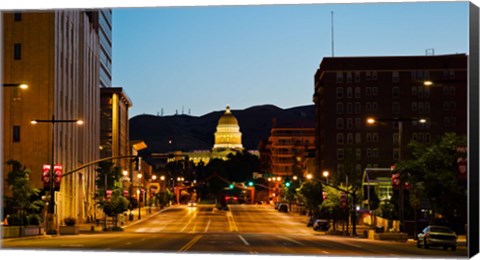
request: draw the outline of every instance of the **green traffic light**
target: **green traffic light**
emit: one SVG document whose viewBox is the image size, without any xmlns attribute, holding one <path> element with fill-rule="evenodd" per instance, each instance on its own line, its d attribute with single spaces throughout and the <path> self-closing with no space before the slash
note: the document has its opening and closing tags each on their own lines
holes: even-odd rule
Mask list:
<svg viewBox="0 0 480 260">
<path fill-rule="evenodd" d="M 290 182 L 286 182 L 285 185 L 286 187 L 290 187 Z"/>
<path fill-rule="evenodd" d="M 233 183 L 232 185 L 231 183 L 229 186 L 230 189 L 233 189 L 234 187 Z"/>
<path fill-rule="evenodd" d="M 250 181 L 248 184 L 248 186 L 253 186 L 254 185 L 253 182 Z"/>
</svg>

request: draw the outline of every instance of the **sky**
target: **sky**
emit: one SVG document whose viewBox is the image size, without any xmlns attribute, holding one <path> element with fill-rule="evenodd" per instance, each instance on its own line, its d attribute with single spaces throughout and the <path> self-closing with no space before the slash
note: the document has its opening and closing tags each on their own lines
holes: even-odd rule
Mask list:
<svg viewBox="0 0 480 260">
<path fill-rule="evenodd" d="M 184 113 L 199 116 L 215 111 L 224 110 L 227 104 L 233 109 L 244 109 L 255 105 L 271 104 L 283 108 L 313 104 L 314 75 L 323 57 L 358 56 L 412 55 L 425 55 L 427 49 L 433 49 L 436 55 L 468 52 L 468 2 L 402 3 L 305 4 L 287 5 L 213 6 L 138 8 L 118 8 L 113 10 L 113 87 L 123 87 L 133 104 L 129 113 L 131 117 L 141 114 L 168 115 Z M 334 28 L 333 33 L 334 48 L 332 52 L 332 11 Z"/>
</svg>

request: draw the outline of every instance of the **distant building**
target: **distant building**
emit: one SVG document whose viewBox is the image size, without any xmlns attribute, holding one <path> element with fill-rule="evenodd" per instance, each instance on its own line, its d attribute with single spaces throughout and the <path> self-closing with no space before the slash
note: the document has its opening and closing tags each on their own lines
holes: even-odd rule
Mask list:
<svg viewBox="0 0 480 260">
<path fill-rule="evenodd" d="M 100 87 L 107 88 L 112 86 L 112 23 L 112 9 L 102 9 L 98 11 L 99 15 L 99 27 L 98 34 L 100 46 L 99 55 L 100 67 L 99 75 L 100 83 Z"/>
<path fill-rule="evenodd" d="M 62 10 L 3 13 L 2 83 L 26 83 L 30 87 L 24 91 L 13 88 L 3 88 L 2 136 L 3 161 L 17 160 L 31 170 L 30 180 L 33 187 L 42 188 L 42 169 L 44 164 L 62 164 L 64 173 L 82 165 L 99 159 L 100 108 L 99 67 L 98 11 L 76 10 Z M 88 167 L 62 178 L 60 191 L 55 193 L 55 209 L 56 223 L 60 224 L 64 217 L 71 216 L 76 217 L 78 224 L 94 216 L 95 167 Z M 51 120 L 53 116 L 58 120 L 82 119 L 84 123 L 81 127 L 71 123 L 54 123 L 54 136 L 52 141 L 52 123 L 39 123 L 35 125 L 29 124 L 32 119 Z M 7 173 L 11 170 L 5 163 L 1 172 Z M 8 196 L 8 189 L 4 178 L 3 189 Z M 52 145 L 55 151 L 52 159 Z"/>
<path fill-rule="evenodd" d="M 129 140 L 129 117 L 128 110 L 133 104 L 121 87 L 116 87 L 114 88 L 101 88 L 101 97 L 100 120 L 101 124 L 100 133 L 100 154 L 101 158 L 106 158 L 116 156 L 124 156 L 131 155 Z M 116 159 L 113 162 L 124 170 L 130 171 L 131 158 Z"/>
<path fill-rule="evenodd" d="M 306 168 L 309 164 L 307 158 L 310 158 L 315 148 L 315 133 L 314 122 L 288 122 L 278 123 L 274 120 L 268 141 L 261 143 L 260 155 L 263 171 L 268 171 L 263 173 L 271 174 L 275 176 L 295 176 L 299 177 L 304 175 L 308 170 L 312 171 L 311 167 Z"/>
<path fill-rule="evenodd" d="M 332 175 L 343 176 L 347 168 L 353 168 L 361 177 L 364 168 L 388 168 L 400 160 L 407 159 L 407 145 L 412 139 L 428 145 L 446 132 L 454 132 L 461 135 L 467 135 L 467 56 L 463 54 L 455 55 L 427 56 L 345 57 L 324 58 L 314 77 L 315 82 L 314 99 L 316 114 L 316 145 L 318 170 L 315 176 L 327 169 Z M 391 119 L 372 126 L 365 122 L 370 116 L 379 119 Z M 427 119 L 425 125 L 414 120 L 421 118 Z M 402 129 L 399 129 L 399 119 L 413 119 L 401 123 Z M 425 86 L 426 81 L 434 82 L 432 86 Z"/>
</svg>

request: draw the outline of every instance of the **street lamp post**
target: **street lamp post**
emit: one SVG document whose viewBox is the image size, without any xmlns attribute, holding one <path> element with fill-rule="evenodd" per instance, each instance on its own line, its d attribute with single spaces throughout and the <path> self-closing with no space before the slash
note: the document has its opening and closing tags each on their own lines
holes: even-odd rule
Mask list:
<svg viewBox="0 0 480 260">
<path fill-rule="evenodd" d="M 403 122 L 407 121 L 408 122 L 418 122 L 424 124 L 428 121 L 424 118 L 380 118 L 378 119 L 370 117 L 371 118 L 367 118 L 367 124 L 372 125 L 378 122 L 398 122 L 398 159 L 399 163 L 403 158 L 402 153 L 402 147 L 403 127 Z M 400 179 L 400 190 L 399 194 L 400 206 L 400 224 L 401 232 L 403 231 L 404 217 L 404 183 L 401 177 Z M 433 84 L 429 81 L 425 82 L 425 86 L 429 86 Z"/>
<path fill-rule="evenodd" d="M 54 188 L 54 150 L 54 143 L 55 133 L 54 129 L 55 123 L 75 123 L 78 125 L 82 125 L 83 121 L 78 119 L 72 120 L 56 120 L 53 114 L 51 120 L 40 120 L 36 119 L 31 121 L 32 124 L 43 123 L 52 123 L 52 141 L 51 158 L 49 182 L 50 198 L 48 210 L 47 221 L 47 234 L 57 234 L 56 228 L 54 225 L 55 202 L 54 193 L 55 193 Z"/>
<path fill-rule="evenodd" d="M 17 87 L 21 89 L 28 89 L 28 85 L 23 83 L 2 83 L 2 87 Z"/>
</svg>

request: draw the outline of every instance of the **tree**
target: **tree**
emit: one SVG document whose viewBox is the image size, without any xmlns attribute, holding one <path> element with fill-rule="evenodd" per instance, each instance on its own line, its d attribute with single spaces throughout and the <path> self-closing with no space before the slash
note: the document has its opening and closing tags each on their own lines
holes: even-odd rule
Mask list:
<svg viewBox="0 0 480 260">
<path fill-rule="evenodd" d="M 372 212 L 372 226 L 375 227 L 376 225 L 376 218 L 375 211 L 379 208 L 380 202 L 380 200 L 378 196 L 375 191 L 375 189 L 372 185 L 372 187 L 367 187 L 370 189 L 369 194 L 369 199 L 368 204 L 369 202 L 369 208 Z"/>
<path fill-rule="evenodd" d="M 116 185 L 112 191 L 112 195 L 110 201 L 105 203 L 103 207 L 105 214 L 113 218 L 114 229 L 115 228 L 117 227 L 118 219 L 118 214 L 122 214 L 123 213 L 129 209 L 129 200 L 123 196 L 121 187 Z"/>
<path fill-rule="evenodd" d="M 7 213 L 9 212 L 13 213 L 8 220 L 10 225 L 40 225 L 40 218 L 39 214 L 46 204 L 40 199 L 39 200 L 40 189 L 30 187 L 30 170 L 28 169 L 19 162 L 15 160 L 10 160 L 6 163 L 13 168 L 7 175 L 7 179 L 8 187 L 12 193 L 12 197 L 6 197 L 7 207 Z"/>
<path fill-rule="evenodd" d="M 452 224 L 457 224 L 462 227 L 467 219 L 467 193 L 466 184 L 457 179 L 456 172 L 456 163 L 458 155 L 456 150 L 457 146 L 466 146 L 466 136 L 459 136 L 454 133 L 447 133 L 430 145 L 426 145 L 415 142 L 412 142 L 408 145 L 411 152 L 411 160 L 403 161 L 395 165 L 395 170 L 399 172 L 402 180 L 407 181 L 413 186 L 422 182 L 422 190 L 415 190 L 415 200 L 426 198 L 432 206 L 434 213 L 438 213 L 442 215 L 446 221 Z"/>
<path fill-rule="evenodd" d="M 306 208 L 316 215 L 319 213 L 320 209 L 320 205 L 322 204 L 323 200 L 322 186 L 320 183 L 313 181 L 308 181 L 303 183 L 299 190 L 300 195 L 301 194 L 305 204 Z"/>
</svg>

